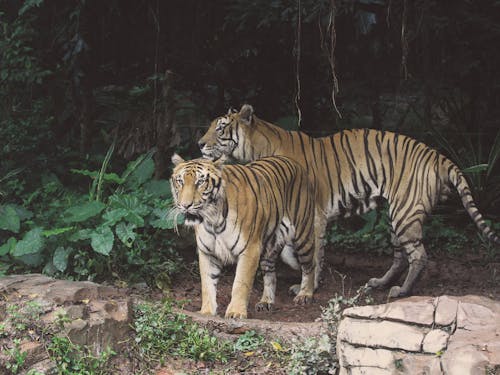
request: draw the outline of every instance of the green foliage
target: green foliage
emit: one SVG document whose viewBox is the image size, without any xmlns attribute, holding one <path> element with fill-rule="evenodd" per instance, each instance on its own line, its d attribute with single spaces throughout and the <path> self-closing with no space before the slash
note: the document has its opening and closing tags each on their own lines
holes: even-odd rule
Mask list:
<svg viewBox="0 0 500 375">
<path fill-rule="evenodd" d="M 294 375 L 305 374 L 336 374 L 339 366 L 336 354 L 336 341 L 338 324 L 342 316 L 342 311 L 346 308 L 360 305 L 360 303 L 369 304 L 373 303 L 373 299 L 369 296 L 368 291 L 365 287 L 360 287 L 353 296 L 349 297 L 342 294 L 340 295 L 336 294 L 328 303 L 327 307 L 322 308 L 321 320 L 327 324 L 328 330 L 328 334 L 324 334 L 318 338 L 310 338 L 295 342 L 291 349 L 291 353 L 287 368 L 290 374 Z"/>
<path fill-rule="evenodd" d="M 469 240 L 467 236 L 464 232 L 464 230 L 458 230 L 450 225 L 446 225 L 443 223 L 444 217 L 435 215 L 430 217 L 430 219 L 424 227 L 424 237 L 430 248 L 434 249 L 445 250 L 451 254 L 456 252 L 462 250 L 464 246 Z"/>
<path fill-rule="evenodd" d="M 328 235 L 328 240 L 337 247 L 341 247 L 355 251 L 376 251 L 379 253 L 385 253 L 392 254 L 393 249 L 390 240 L 390 229 L 387 214 L 387 210 L 383 209 L 381 212 L 371 211 L 365 214 L 360 217 L 356 217 L 347 222 L 339 220 L 332 225 Z M 471 228 L 471 222 L 462 222 L 456 225 L 449 223 L 445 223 L 446 219 L 446 215 L 436 215 L 430 216 L 424 225 L 424 242 L 429 249 L 435 249 L 444 250 L 452 254 L 463 249 L 465 245 L 471 241 L 465 233 L 465 228 Z M 462 228 L 456 227 L 461 224 Z"/>
<path fill-rule="evenodd" d="M 16 374 L 23 368 L 28 353 L 21 351 L 20 343 L 20 339 L 14 339 L 13 341 L 14 347 L 6 350 L 6 355 L 7 353 L 8 359 L 5 365 L 6 369 L 10 371 L 12 374 Z"/>
<path fill-rule="evenodd" d="M 19 155 L 23 152 L 32 152 L 49 140 L 51 135 L 50 128 L 52 118 L 48 111 L 48 99 L 42 96 L 33 95 L 35 90 L 41 85 L 50 72 L 42 66 L 39 55 L 41 51 L 36 50 L 33 41 L 37 33 L 34 26 L 37 16 L 33 9 L 42 5 L 43 0 L 26 0 L 22 5 L 14 19 L 10 19 L 0 10 L 0 74 L 0 123 L 0 139 L 2 139 L 2 148 L 0 148 L 0 157 L 4 160 L 10 160 L 13 152 Z"/>
<path fill-rule="evenodd" d="M 337 370 L 338 366 L 335 359 L 336 358 L 332 353 L 332 341 L 328 335 L 322 335 L 318 338 L 308 338 L 292 346 L 290 360 L 288 364 L 288 374 L 293 375 L 308 374 L 306 375 L 321 374 L 335 374 Z"/>
<path fill-rule="evenodd" d="M 54 336 L 47 348 L 50 358 L 55 362 L 59 374 L 64 375 L 104 375 L 109 374 L 108 365 L 109 359 L 117 353 L 108 348 L 96 356 L 92 353 L 90 347 L 77 345 L 71 342 L 70 338 Z"/>
<path fill-rule="evenodd" d="M 175 251 L 176 236 L 166 231 L 175 227 L 174 220 L 168 214 L 172 201 L 168 180 L 152 180 L 154 165 L 150 152 L 129 163 L 124 172 L 118 178 L 108 179 L 100 177 L 109 175 L 103 167 L 97 172 L 80 169 L 78 174 L 93 179 L 89 193 L 75 192 L 66 188 L 54 177 L 45 177 L 46 184 L 24 197 L 24 206 L 7 203 L 0 206 L 0 258 L 0 263 L 12 269 L 41 270 L 50 275 L 63 274 L 78 279 L 92 279 L 98 277 L 123 274 L 130 278 L 151 280 L 157 274 L 177 272 L 181 267 Z M 103 164 L 110 165 L 111 153 L 107 153 L 107 160 Z"/>
<path fill-rule="evenodd" d="M 42 307 L 38 302 L 34 301 L 31 301 L 17 305 L 8 305 L 6 311 L 7 309 L 7 317 L 5 323 L 9 325 L 13 333 L 17 336 L 21 336 L 26 333 L 25 331 L 29 329 L 34 328 L 42 312 Z"/>
<path fill-rule="evenodd" d="M 135 339 L 145 357 L 155 362 L 162 362 L 167 354 L 197 360 L 226 362 L 230 352 L 230 345 L 225 342 L 221 342 L 214 337 L 205 329 L 192 322 L 183 314 L 174 311 L 172 303 L 167 300 L 163 303 L 144 303 L 136 306 L 134 324 L 136 335 Z"/>
<path fill-rule="evenodd" d="M 332 244 L 354 250 L 374 250 L 380 252 L 391 252 L 390 243 L 390 229 L 388 220 L 385 209 L 381 212 L 373 210 L 359 217 L 353 218 L 352 222 L 348 222 L 338 221 L 334 222 L 329 233 L 328 239 Z"/>
<path fill-rule="evenodd" d="M 258 334 L 255 331 L 251 330 L 250 331 L 246 331 L 243 335 L 239 336 L 237 341 L 234 344 L 234 350 L 237 351 L 246 352 L 258 349 L 260 347 L 264 344 L 265 340 L 264 337 Z"/>
</svg>

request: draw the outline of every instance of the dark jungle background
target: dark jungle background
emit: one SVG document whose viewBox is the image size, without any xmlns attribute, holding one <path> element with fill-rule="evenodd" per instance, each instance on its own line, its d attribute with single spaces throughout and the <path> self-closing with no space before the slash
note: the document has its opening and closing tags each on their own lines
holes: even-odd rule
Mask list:
<svg viewBox="0 0 500 375">
<path fill-rule="evenodd" d="M 173 218 L 167 214 L 172 199 L 169 190 L 170 156 L 175 150 L 185 157 L 200 156 L 195 143 L 213 118 L 245 103 L 252 104 L 260 118 L 316 136 L 330 134 L 345 128 L 364 127 L 390 130 L 413 136 L 442 151 L 466 171 L 482 212 L 500 229 L 500 135 L 500 1 L 376 0 L 213 0 L 0 0 L 0 274 L 33 271 L 79 279 L 151 280 L 154 275 L 166 281 L 183 267 L 178 254 L 184 247 L 194 251 L 188 236 L 175 235 Z M 428 224 L 426 239 L 432 251 L 484 251 L 486 257 L 498 257 L 498 251 L 478 237 L 457 198 L 439 208 Z M 330 238 L 335 245 L 371 251 L 389 251 L 387 225 L 382 215 L 375 212 L 352 222 L 333 224 Z"/>
</svg>

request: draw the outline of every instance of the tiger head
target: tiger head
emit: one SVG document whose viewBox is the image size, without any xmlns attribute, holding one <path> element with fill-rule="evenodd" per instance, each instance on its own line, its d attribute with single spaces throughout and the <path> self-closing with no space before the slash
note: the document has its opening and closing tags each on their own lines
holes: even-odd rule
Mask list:
<svg viewBox="0 0 500 375">
<path fill-rule="evenodd" d="M 178 213 L 184 214 L 185 220 L 185 225 L 192 226 L 200 223 L 205 219 L 209 219 L 215 215 L 217 211 L 216 205 L 219 199 L 223 195 L 222 178 L 222 162 L 215 162 L 205 159 L 196 159 L 188 161 L 183 160 L 179 155 L 175 154 L 171 158 L 175 166 L 170 180 L 171 184 L 171 188 L 174 200 L 174 210 Z"/>
<path fill-rule="evenodd" d="M 211 160 L 225 159 L 227 157 L 236 159 L 242 162 L 249 161 L 245 156 L 243 141 L 250 138 L 249 135 L 253 131 L 252 124 L 254 121 L 254 111 L 252 105 L 244 104 L 239 112 L 231 108 L 226 115 L 219 117 L 212 121 L 209 128 L 205 134 L 198 142 L 199 147 L 204 157 Z"/>
</svg>

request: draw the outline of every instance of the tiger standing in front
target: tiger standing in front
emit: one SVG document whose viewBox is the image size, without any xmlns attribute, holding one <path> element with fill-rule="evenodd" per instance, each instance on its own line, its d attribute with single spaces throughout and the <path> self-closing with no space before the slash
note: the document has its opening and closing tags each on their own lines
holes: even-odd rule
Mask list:
<svg viewBox="0 0 500 375">
<path fill-rule="evenodd" d="M 310 303 L 314 289 L 314 272 L 313 255 L 316 250 L 314 227 L 314 206 L 315 187 L 305 170 L 297 162 L 282 156 L 264 158 L 247 165 L 225 165 L 205 159 L 184 160 L 176 154 L 171 158 L 175 166 L 171 179 L 175 211 L 184 215 L 186 225 L 195 227 L 202 291 L 201 314 L 215 315 L 217 311 L 216 288 L 222 267 L 227 264 L 237 263 L 230 302 L 225 313 L 225 318 L 246 318 L 249 296 L 259 262 L 264 276 L 264 289 L 261 300 L 256 306 L 256 310 L 270 310 L 275 301 L 276 278 L 275 267 L 276 258 L 281 254 L 282 259 L 291 266 L 302 271 L 302 279 L 294 301 L 298 304 Z"/>
<path fill-rule="evenodd" d="M 231 112 L 213 120 L 205 135 L 199 140 L 199 146 L 204 157 L 215 160 L 225 156 L 242 163 L 273 155 L 283 155 L 297 160 L 309 173 L 318 185 L 317 196 L 317 241 L 320 245 L 316 261 L 315 282 L 317 286 L 322 262 L 324 236 L 327 220 L 354 214 L 361 214 L 376 207 L 376 199 L 382 197 L 388 202 L 391 227 L 391 242 L 394 248 L 393 264 L 383 277 L 370 279 L 367 285 L 378 288 L 388 287 L 400 277 L 409 264 L 409 269 L 402 286 L 392 286 L 388 297 L 400 297 L 409 295 L 427 261 L 427 256 L 422 241 L 423 222 L 440 199 L 444 199 L 452 187 L 456 189 L 466 210 L 481 232 L 492 242 L 500 244 L 500 239 L 484 221 L 475 204 L 468 184 L 463 174 L 455 164 L 435 150 L 409 137 L 386 131 L 367 129 L 344 130 L 328 137 L 313 138 L 299 131 L 288 131 L 255 117 L 252 106 L 244 104 L 239 112 Z"/>
</svg>

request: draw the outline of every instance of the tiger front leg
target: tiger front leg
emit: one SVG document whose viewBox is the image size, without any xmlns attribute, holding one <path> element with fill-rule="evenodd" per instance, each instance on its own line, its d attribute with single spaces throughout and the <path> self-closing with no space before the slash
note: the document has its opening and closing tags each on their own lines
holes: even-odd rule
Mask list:
<svg viewBox="0 0 500 375">
<path fill-rule="evenodd" d="M 198 251 L 199 259 L 199 266 L 201 279 L 202 299 L 202 305 L 199 313 L 206 315 L 216 315 L 217 311 L 216 293 L 216 289 L 222 267 L 217 263 L 215 258 L 201 251 Z"/>
<path fill-rule="evenodd" d="M 255 275 L 258 266 L 260 255 L 260 245 L 249 245 L 245 251 L 239 256 L 237 264 L 235 277 L 232 290 L 231 301 L 227 308 L 225 315 L 226 318 L 237 318 L 242 319 L 247 318 L 247 309 L 250 292 L 252 288 Z"/>
</svg>

